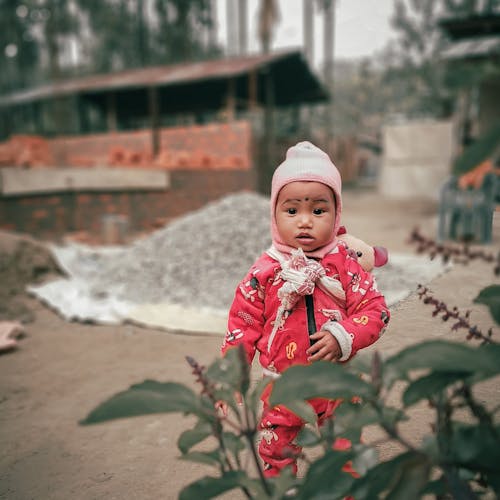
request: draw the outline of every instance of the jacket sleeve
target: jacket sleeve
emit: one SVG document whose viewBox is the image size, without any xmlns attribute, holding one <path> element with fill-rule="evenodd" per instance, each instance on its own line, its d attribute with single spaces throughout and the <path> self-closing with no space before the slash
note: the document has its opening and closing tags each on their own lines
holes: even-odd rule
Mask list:
<svg viewBox="0 0 500 500">
<path fill-rule="evenodd" d="M 374 275 L 363 270 L 355 258 L 351 257 L 343 249 L 339 252 L 345 256 L 344 265 L 338 267 L 339 277 L 346 295 L 346 317 L 341 321 L 328 321 L 322 328 L 328 330 L 338 341 L 342 351 L 341 361 L 346 361 L 355 355 L 357 351 L 372 344 L 382 335 L 391 317 L 383 295 L 378 291 Z"/>
<path fill-rule="evenodd" d="M 249 363 L 251 363 L 255 354 L 257 342 L 262 335 L 264 324 L 264 286 L 259 283 L 259 269 L 256 263 L 250 270 L 243 280 L 239 284 L 236 289 L 234 299 L 229 312 L 227 330 L 225 338 L 221 348 L 221 353 L 224 355 L 229 348 L 242 344 L 245 349 Z"/>
</svg>

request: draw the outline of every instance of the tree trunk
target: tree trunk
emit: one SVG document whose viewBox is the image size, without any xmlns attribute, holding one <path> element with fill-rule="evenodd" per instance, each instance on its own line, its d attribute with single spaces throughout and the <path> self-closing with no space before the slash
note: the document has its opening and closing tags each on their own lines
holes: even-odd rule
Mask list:
<svg viewBox="0 0 500 500">
<path fill-rule="evenodd" d="M 333 124 L 333 107 L 334 85 L 334 60 L 335 6 L 335 0 L 324 0 L 324 46 L 324 77 L 326 85 L 330 93 L 330 100 L 326 106 L 326 134 L 328 142 L 334 135 Z"/>
<path fill-rule="evenodd" d="M 238 24 L 239 46 L 239 55 L 245 55 L 248 50 L 247 46 L 248 42 L 247 17 L 247 0 L 239 0 L 238 5 Z"/>
<path fill-rule="evenodd" d="M 314 5 L 311 0 L 303 0 L 303 38 L 304 50 L 306 58 L 309 64 L 313 65 L 314 53 L 314 48 L 313 25 L 313 9 Z"/>
<path fill-rule="evenodd" d="M 217 45 L 217 37 L 218 19 L 217 0 L 211 0 L 210 7 L 210 13 L 211 23 L 208 29 L 208 45 L 210 50 L 214 49 Z"/>
<path fill-rule="evenodd" d="M 226 12 L 227 46 L 227 55 L 235 55 L 238 46 L 237 35 L 237 18 L 236 5 L 234 0 L 226 0 Z"/>
</svg>

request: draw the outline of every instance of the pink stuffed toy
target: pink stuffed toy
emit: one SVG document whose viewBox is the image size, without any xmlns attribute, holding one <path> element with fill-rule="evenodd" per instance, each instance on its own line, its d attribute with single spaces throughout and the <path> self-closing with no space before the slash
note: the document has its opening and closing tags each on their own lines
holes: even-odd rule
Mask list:
<svg viewBox="0 0 500 500">
<path fill-rule="evenodd" d="M 388 252 L 385 247 L 377 246 L 370 246 L 365 242 L 347 233 L 346 228 L 341 226 L 337 234 L 338 239 L 344 242 L 349 251 L 350 254 L 357 259 L 363 269 L 368 272 L 372 271 L 374 267 L 383 267 L 388 261 Z"/>
</svg>

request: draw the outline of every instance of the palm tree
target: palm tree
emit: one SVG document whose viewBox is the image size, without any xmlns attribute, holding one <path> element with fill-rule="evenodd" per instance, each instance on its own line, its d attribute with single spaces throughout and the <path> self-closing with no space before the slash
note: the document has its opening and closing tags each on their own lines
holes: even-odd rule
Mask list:
<svg viewBox="0 0 500 500">
<path fill-rule="evenodd" d="M 335 0 L 321 0 L 321 7 L 323 11 L 324 19 L 324 79 L 327 87 L 331 94 L 333 94 L 334 73 L 334 60 L 335 6 Z M 333 117 L 332 98 L 326 106 L 325 128 L 327 138 L 330 139 L 333 135 Z"/>
<path fill-rule="evenodd" d="M 243 55 L 247 53 L 247 44 L 248 40 L 247 29 L 247 0 L 239 0 L 238 5 L 238 20 L 239 50 L 239 54 Z"/>
<path fill-rule="evenodd" d="M 307 60 L 308 60 L 309 64 L 313 64 L 314 55 L 313 18 L 314 3 L 310 0 L 303 0 L 303 42 L 305 55 Z"/>
<path fill-rule="evenodd" d="M 262 52 L 266 54 L 270 52 L 272 39 L 274 34 L 274 29 L 280 18 L 279 10 L 277 0 L 261 0 L 258 16 L 258 33 Z"/>
</svg>

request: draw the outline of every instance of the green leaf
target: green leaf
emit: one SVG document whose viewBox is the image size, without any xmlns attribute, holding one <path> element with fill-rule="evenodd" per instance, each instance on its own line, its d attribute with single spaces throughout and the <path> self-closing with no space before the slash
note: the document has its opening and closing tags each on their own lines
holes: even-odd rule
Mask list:
<svg viewBox="0 0 500 500">
<path fill-rule="evenodd" d="M 414 455 L 402 465 L 401 471 L 397 481 L 387 496 L 387 500 L 402 500 L 419 499 L 423 490 L 428 483 L 431 470 L 431 464 L 425 455 Z"/>
<path fill-rule="evenodd" d="M 307 402 L 303 401 L 289 401 L 286 406 L 289 410 L 296 414 L 299 418 L 303 419 L 307 423 L 314 425 L 317 421 L 317 416 L 312 407 Z"/>
<path fill-rule="evenodd" d="M 348 372 L 343 365 L 320 361 L 310 365 L 299 365 L 293 366 L 286 370 L 279 379 L 275 380 L 270 400 L 271 405 L 285 404 L 287 407 L 289 402 L 300 400 L 307 400 L 316 397 L 321 397 L 330 399 L 343 398 L 350 398 L 354 396 L 368 397 L 373 395 L 373 390 L 371 386 L 363 381 L 359 377 Z"/>
<path fill-rule="evenodd" d="M 206 476 L 190 484 L 180 492 L 179 500 L 196 500 L 211 499 L 240 486 L 247 475 L 242 471 L 231 471 L 226 473 L 221 477 L 212 477 Z"/>
<path fill-rule="evenodd" d="M 234 392 L 246 393 L 248 388 L 249 372 L 250 367 L 248 363 L 245 359 L 241 357 L 240 348 L 232 348 L 227 351 L 224 357 L 216 360 L 209 367 L 206 373 L 208 378 L 222 387 L 229 388 Z"/>
<path fill-rule="evenodd" d="M 381 412 L 376 411 L 372 406 L 365 403 L 352 403 L 348 401 L 344 401 L 335 411 L 335 427 L 336 431 L 339 435 L 343 435 L 347 429 L 361 429 L 369 425 L 379 425 L 383 423 L 389 423 L 391 426 L 400 421 L 409 419 L 401 410 L 386 406 L 381 406 Z M 381 401 L 379 404 L 382 405 Z"/>
<path fill-rule="evenodd" d="M 363 475 L 367 473 L 367 471 L 377 465 L 378 461 L 378 453 L 376 449 L 372 447 L 361 445 L 355 445 L 354 447 L 355 455 L 353 459 L 353 468 L 358 474 Z"/>
<path fill-rule="evenodd" d="M 332 500 L 344 498 L 348 493 L 355 479 L 348 473 L 342 471 L 342 467 L 353 458 L 354 453 L 351 449 L 347 451 L 328 451 L 324 456 L 312 463 L 308 471 L 303 484 L 299 491 L 298 498 L 310 500 Z"/>
<path fill-rule="evenodd" d="M 298 445 L 302 447 L 312 447 L 316 446 L 320 443 L 320 439 L 319 435 L 315 432 L 308 426 L 304 426 L 300 432 L 296 440 Z"/>
<path fill-rule="evenodd" d="M 477 372 L 492 375 L 500 373 L 500 365 L 498 361 L 500 353 L 500 345 L 496 344 L 483 345 L 474 347 L 460 343 L 438 340 L 419 343 L 405 349 L 389 359 L 383 367 L 386 374 L 392 372 L 390 376 L 395 376 L 396 379 L 405 377 L 408 372 L 419 369 L 427 369 L 437 372 L 461 373 L 466 372 L 473 373 Z"/>
<path fill-rule="evenodd" d="M 268 376 L 264 378 L 259 380 L 255 386 L 249 393 L 247 399 L 247 404 L 249 409 L 252 413 L 255 419 L 257 418 L 258 411 L 260 407 L 260 403 L 261 397 L 265 389 L 271 381 Z"/>
<path fill-rule="evenodd" d="M 496 494 L 497 498 L 500 498 L 500 474 L 496 473 L 492 473 L 486 475 L 488 483 Z"/>
<path fill-rule="evenodd" d="M 403 401 L 406 407 L 412 405 L 423 399 L 427 399 L 441 392 L 450 385 L 460 380 L 463 380 L 470 377 L 470 372 L 462 372 L 433 372 L 426 376 L 420 378 L 410 384 L 403 395 Z"/>
<path fill-rule="evenodd" d="M 206 439 L 208 437 L 212 435 L 213 428 L 211 424 L 205 420 L 199 420 L 193 429 L 185 430 L 181 435 L 178 440 L 177 445 L 180 451 L 184 454 L 188 452 L 192 447 Z"/>
<path fill-rule="evenodd" d="M 443 476 L 438 479 L 428 482 L 426 486 L 422 492 L 423 495 L 434 495 L 434 498 L 444 497 L 447 492 L 447 487 L 445 478 Z"/>
<path fill-rule="evenodd" d="M 244 437 L 235 434 L 231 432 L 223 432 L 223 440 L 227 450 L 231 452 L 233 456 L 237 456 L 245 447 Z"/>
<path fill-rule="evenodd" d="M 300 480 L 297 479 L 293 473 L 290 467 L 285 467 L 277 477 L 271 479 L 268 484 L 272 486 L 272 494 L 271 498 L 274 500 L 280 500 L 288 498 L 296 498 L 288 492 L 293 488 L 295 488 Z M 260 495 L 256 494 L 253 498 L 258 499 L 264 499 L 270 496 L 263 491 L 261 491 Z"/>
<path fill-rule="evenodd" d="M 206 452 L 202 452 L 196 451 L 183 454 L 180 459 L 188 461 L 205 464 L 213 466 L 218 466 L 221 462 L 221 458 L 220 451 L 218 448 L 211 451 Z"/>
<path fill-rule="evenodd" d="M 489 474 L 494 473 L 500 475 L 500 427 L 495 427 L 487 425 L 468 425 L 456 423 L 453 428 L 453 432 L 449 440 L 450 454 L 450 458 L 455 464 L 465 466 L 475 470 L 483 470 Z"/>
<path fill-rule="evenodd" d="M 366 353 L 361 352 L 355 356 L 349 363 L 349 370 L 352 372 L 359 372 L 365 374 L 370 375 L 371 372 L 373 355 L 370 355 Z"/>
<path fill-rule="evenodd" d="M 115 419 L 158 413 L 179 412 L 198 414 L 201 408 L 198 396 L 190 389 L 184 385 L 170 382 L 162 383 L 151 380 L 146 380 L 140 384 L 132 385 L 128 390 L 118 393 L 92 410 L 84 420 L 80 421 L 80 425 L 87 425 Z"/>
<path fill-rule="evenodd" d="M 390 460 L 378 464 L 374 467 L 368 470 L 366 474 L 355 481 L 349 493 L 358 500 L 366 499 L 371 500 L 374 498 L 388 498 L 387 493 L 393 491 L 397 494 L 402 478 L 407 477 L 410 481 L 412 473 L 411 469 L 415 468 L 419 469 L 413 479 L 413 488 L 418 489 L 422 480 L 422 473 L 429 464 L 425 456 L 419 453 L 407 452 L 396 456 Z M 390 497 L 405 500 L 412 498 L 420 498 L 420 496 L 414 496 L 410 495 L 406 497 Z"/>
<path fill-rule="evenodd" d="M 250 377 L 250 367 L 243 353 L 239 347 L 229 349 L 224 357 L 215 360 L 208 368 L 206 372 L 207 378 L 215 385 L 215 397 L 226 402 L 231 409 L 237 414 L 239 413 L 239 407 L 234 395 L 238 393 L 244 396 L 248 392 Z"/>
<path fill-rule="evenodd" d="M 497 324 L 500 324 L 500 285 L 492 285 L 483 289 L 479 294 L 472 302 L 486 305 L 489 309 L 491 315 Z"/>
</svg>

